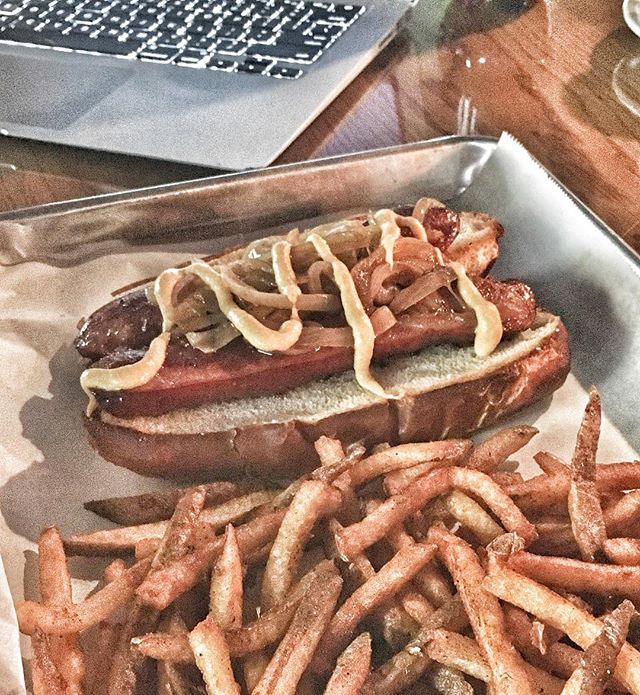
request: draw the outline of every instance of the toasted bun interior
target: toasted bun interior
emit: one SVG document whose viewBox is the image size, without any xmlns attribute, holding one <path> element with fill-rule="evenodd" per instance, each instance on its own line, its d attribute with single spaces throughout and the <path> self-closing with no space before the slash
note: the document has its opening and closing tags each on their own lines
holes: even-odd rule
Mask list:
<svg viewBox="0 0 640 695">
<path fill-rule="evenodd" d="M 370 407 L 385 400 L 359 388 L 351 370 L 325 379 L 306 384 L 283 394 L 212 403 L 194 408 L 180 409 L 158 416 L 116 417 L 104 411 L 99 414 L 103 422 L 147 434 L 176 434 L 185 435 L 224 431 L 262 424 L 284 423 L 293 420 L 307 424 L 313 424 L 330 417 Z M 476 357 L 472 346 L 460 347 L 449 345 L 430 346 L 415 354 L 395 358 L 386 366 L 376 368 L 375 375 L 386 388 L 409 397 L 485 377 L 531 353 L 557 330 L 560 322 L 558 318 L 547 314 L 540 314 L 536 327 L 505 341 L 487 358 Z"/>
</svg>

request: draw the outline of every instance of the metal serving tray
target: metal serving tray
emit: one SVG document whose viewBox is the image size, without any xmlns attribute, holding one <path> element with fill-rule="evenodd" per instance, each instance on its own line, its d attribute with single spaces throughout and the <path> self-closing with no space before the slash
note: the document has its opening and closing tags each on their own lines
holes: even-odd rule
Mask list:
<svg viewBox="0 0 640 695">
<path fill-rule="evenodd" d="M 13 265 L 36 260 L 63 267 L 107 253 L 189 248 L 201 253 L 211 252 L 268 231 L 287 228 L 289 221 L 327 219 L 348 211 L 407 203 L 427 194 L 461 208 L 482 210 L 499 218 L 508 230 L 496 271 L 504 277 L 518 277 L 530 283 L 543 304 L 563 317 L 572 338 L 573 372 L 585 387 L 594 382 L 601 391 L 609 417 L 635 449 L 640 451 L 640 431 L 635 422 L 640 401 L 638 397 L 640 340 L 636 317 L 640 299 L 640 258 L 510 137 L 506 143 L 514 161 L 493 156 L 503 146 L 493 137 L 450 137 L 382 150 L 138 190 L 37 207 L 0 215 L 0 264 Z"/>
</svg>

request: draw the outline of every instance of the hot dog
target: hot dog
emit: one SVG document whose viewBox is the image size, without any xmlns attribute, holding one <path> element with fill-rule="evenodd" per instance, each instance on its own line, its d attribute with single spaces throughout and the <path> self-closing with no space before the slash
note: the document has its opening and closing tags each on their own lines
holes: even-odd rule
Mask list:
<svg viewBox="0 0 640 695">
<path fill-rule="evenodd" d="M 199 475 L 210 477 L 245 470 L 287 476 L 315 463 L 313 448 L 307 443 L 322 432 L 352 442 L 408 441 L 413 438 L 466 434 L 551 392 L 563 382 L 569 363 L 568 341 L 561 321 L 539 310 L 531 289 L 519 281 L 499 282 L 487 274 L 497 256 L 502 227 L 494 220 L 479 213 L 456 213 L 434 199 L 424 198 L 409 209 L 383 210 L 301 232 L 261 240 L 208 262 L 196 261 L 183 268 L 164 271 L 151 285 L 131 290 L 93 313 L 81 326 L 75 347 L 93 364 L 83 373 L 81 382 L 91 401 L 85 423 L 92 443 L 105 458 L 144 473 L 175 477 Z M 286 448 L 290 471 L 278 467 Z"/>
</svg>

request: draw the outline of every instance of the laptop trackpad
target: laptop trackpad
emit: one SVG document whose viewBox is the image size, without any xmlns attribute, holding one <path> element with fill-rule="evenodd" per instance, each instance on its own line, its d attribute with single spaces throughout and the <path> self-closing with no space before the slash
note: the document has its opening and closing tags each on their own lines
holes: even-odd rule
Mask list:
<svg viewBox="0 0 640 695">
<path fill-rule="evenodd" d="M 14 55 L 0 54 L 0 122 L 11 122 L 40 128 L 62 129 L 73 123 L 96 104 L 121 86 L 134 72 L 129 66 L 107 66 L 103 63 L 91 67 L 92 57 L 88 56 L 83 66 L 75 57 L 66 60 L 62 57 L 43 58 L 23 57 Z"/>
</svg>

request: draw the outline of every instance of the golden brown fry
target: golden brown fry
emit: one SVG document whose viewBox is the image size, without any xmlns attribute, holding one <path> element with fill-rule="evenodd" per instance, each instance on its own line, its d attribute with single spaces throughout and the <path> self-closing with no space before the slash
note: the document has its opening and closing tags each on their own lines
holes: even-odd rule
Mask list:
<svg viewBox="0 0 640 695">
<path fill-rule="evenodd" d="M 452 599 L 453 595 L 449 584 L 434 562 L 430 562 L 417 573 L 412 580 L 412 584 L 416 587 L 429 603 L 438 608 Z M 400 526 L 390 530 L 386 538 L 395 552 L 407 546 L 415 544 L 416 541 L 410 536 L 404 528 Z"/>
<path fill-rule="evenodd" d="M 106 567 L 103 573 L 103 577 L 105 584 L 107 584 L 113 581 L 122 575 L 125 570 L 126 570 L 127 566 L 124 560 L 120 558 L 116 558 Z"/>
<path fill-rule="evenodd" d="M 324 691 L 324 695 L 358 695 L 369 673 L 371 657 L 371 638 L 369 633 L 361 633 L 344 651 L 337 660 L 336 667 Z"/>
<path fill-rule="evenodd" d="M 533 625 L 531 618 L 522 610 L 506 603 L 504 609 L 505 619 L 510 635 L 515 647 L 519 650 L 526 659 L 535 665 L 563 678 L 568 678 L 579 665 L 582 652 L 566 644 L 559 642 L 553 642 L 547 645 L 546 651 L 543 655 L 531 639 L 531 632 Z M 544 626 L 548 629 L 556 629 L 548 626 Z"/>
<path fill-rule="evenodd" d="M 31 664 L 33 687 L 33 695 L 67 695 L 67 685 L 65 680 L 59 672 L 51 656 L 51 651 L 49 647 L 49 636 L 37 629 L 32 636 L 32 644 L 33 656 Z"/>
<path fill-rule="evenodd" d="M 439 554 L 448 568 L 464 604 L 475 636 L 487 660 L 492 673 L 491 683 L 502 695 L 513 694 L 531 695 L 533 693 L 523 661 L 508 638 L 504 622 L 504 617 L 498 601 L 485 590 L 482 584 L 485 574 L 477 556 L 470 546 L 461 539 L 439 527 L 434 527 L 429 531 L 428 539 L 437 545 Z"/>
<path fill-rule="evenodd" d="M 492 683 L 492 673 L 481 649 L 475 641 L 467 637 L 442 629 L 432 631 L 430 642 L 426 646 L 426 651 L 429 656 L 436 661 L 454 668 L 488 684 Z M 559 695 L 562 689 L 562 681 L 546 672 L 523 662 L 523 666 L 532 685 L 532 692 L 542 695 Z M 503 693 L 499 687 L 494 685 L 496 692 Z"/>
<path fill-rule="evenodd" d="M 485 588 L 499 598 L 523 609 L 548 624 L 564 632 L 571 640 L 584 649 L 588 647 L 600 633 L 603 626 L 602 622 L 571 602 L 544 586 L 497 563 L 493 563 L 484 582 Z M 624 644 L 618 657 L 615 673 L 617 679 L 635 695 L 640 694 L 640 654 L 628 644 Z"/>
<path fill-rule="evenodd" d="M 262 587 L 262 607 L 267 609 L 279 603 L 285 596 L 293 582 L 298 562 L 305 545 L 315 525 L 319 519 L 334 515 L 342 504 L 342 494 L 330 485 L 321 481 L 310 480 L 304 482 L 294 497 L 283 519 L 266 564 Z"/>
<path fill-rule="evenodd" d="M 360 444 L 350 446 L 348 453 L 341 459 L 330 465 L 322 465 L 311 473 L 310 478 L 314 480 L 318 480 L 328 483 L 333 483 L 341 490 L 346 489 L 349 485 L 347 485 L 349 476 L 343 476 L 342 474 L 349 470 L 352 466 L 364 456 L 366 452 L 366 448 Z M 342 479 L 344 485 L 339 482 L 334 482 L 338 478 Z"/>
<path fill-rule="evenodd" d="M 466 681 L 464 675 L 460 672 L 440 664 L 434 663 L 426 674 L 427 679 L 434 691 L 439 695 L 474 695 L 474 690 L 472 685 Z"/>
<path fill-rule="evenodd" d="M 606 534 L 605 524 L 596 483 L 596 452 L 600 434 L 601 416 L 600 396 L 593 387 L 589 394 L 589 399 L 578 434 L 574 453 L 571 464 L 571 481 L 568 498 L 568 509 L 573 533 L 583 560 L 592 562 L 597 556 L 601 556 Z"/>
<path fill-rule="evenodd" d="M 86 680 L 85 685 L 86 695 L 105 695 L 108 687 L 108 679 L 104 677 L 111 669 L 114 653 L 123 624 L 105 621 L 98 625 L 93 647 L 88 654 L 88 661 L 86 669 Z"/>
<path fill-rule="evenodd" d="M 425 652 L 430 658 L 439 663 L 453 668 L 473 677 L 485 683 L 489 683 L 492 678 L 492 673 L 481 649 L 475 641 L 462 635 L 441 628 L 433 631 L 428 642 L 425 647 Z"/>
<path fill-rule="evenodd" d="M 144 658 L 138 651 L 132 648 L 131 641 L 134 636 L 152 630 L 160 618 L 160 612 L 143 604 L 137 595 L 127 613 L 125 622 L 114 651 L 113 662 L 109 675 L 108 695 L 135 695 L 138 688 L 138 679 Z M 197 523 L 205 501 L 205 490 L 202 485 L 192 489 L 179 500 L 151 563 L 148 575 L 163 568 L 169 563 L 178 561 L 190 551 Z"/>
<path fill-rule="evenodd" d="M 525 480 L 520 472 L 502 471 L 496 471 L 489 474 L 493 481 L 503 487 L 521 483 Z"/>
<path fill-rule="evenodd" d="M 615 666 L 618 655 L 626 639 L 630 621 L 635 610 L 633 604 L 628 601 L 624 601 L 609 615 L 603 619 L 603 628 L 599 635 L 584 652 L 580 665 L 565 684 L 562 695 L 602 695 L 611 673 Z"/>
<path fill-rule="evenodd" d="M 427 466 L 422 469 L 424 474 L 439 467 L 450 465 L 459 465 L 467 456 L 472 446 L 471 440 L 466 440 L 453 439 L 442 441 L 414 444 L 404 444 L 382 450 L 356 463 L 349 472 L 351 486 L 357 487 L 378 476 L 389 474 L 393 471 L 400 471 L 410 469 L 416 466 Z"/>
<path fill-rule="evenodd" d="M 321 562 L 306 574 L 290 591 L 285 601 L 271 609 L 264 612 L 255 620 L 241 628 L 226 633 L 226 640 L 232 657 L 238 657 L 257 652 L 274 643 L 284 635 L 302 599 L 312 586 L 319 586 L 336 574 L 335 567 L 331 561 L 326 560 Z M 150 633 L 133 639 L 132 643 L 141 653 L 151 658 L 182 663 L 193 663 L 193 655 L 182 635 L 169 635 L 162 633 Z"/>
<path fill-rule="evenodd" d="M 534 526 L 527 520 L 516 506 L 492 480 L 488 475 L 474 470 L 452 467 L 439 469 L 419 479 L 406 491 L 390 497 L 376 510 L 361 521 L 345 528 L 336 535 L 336 546 L 342 557 L 348 559 L 360 554 L 367 548 L 383 538 L 390 529 L 400 524 L 410 515 L 419 510 L 430 500 L 455 488 L 462 489 L 482 498 L 492 511 L 501 521 L 507 530 L 516 532 L 528 543 L 538 537 Z"/>
<path fill-rule="evenodd" d="M 617 565 L 640 566 L 640 540 L 635 538 L 613 538 L 605 540 L 604 547 L 604 551 L 608 559 Z"/>
<path fill-rule="evenodd" d="M 49 607 L 30 601 L 19 602 L 16 607 L 20 628 L 24 634 L 33 635 L 37 628 L 48 634 L 68 634 L 77 633 L 101 622 L 109 617 L 133 598 L 136 589 L 146 575 L 152 560 L 148 558 L 135 564 L 118 578 L 80 603 L 69 607 Z"/>
<path fill-rule="evenodd" d="M 520 508 L 526 513 L 547 509 L 566 500 L 569 492 L 570 481 L 563 476 L 550 476 L 543 474 L 527 480 L 523 483 L 505 487 L 505 493 L 514 498 Z M 598 464 L 596 471 L 596 484 L 598 492 L 603 493 L 621 490 L 630 490 L 640 488 L 640 461 L 603 464 Z"/>
<path fill-rule="evenodd" d="M 612 538 L 616 537 L 632 535 L 638 535 L 640 515 L 640 490 L 634 490 L 623 495 L 621 499 L 603 512 L 608 536 Z"/>
<path fill-rule="evenodd" d="M 135 592 L 144 603 L 162 611 L 179 596 L 195 585 L 222 550 L 224 541 L 223 537 L 217 537 L 202 544 L 196 544 L 195 548 L 186 555 L 149 574 Z M 237 538 L 242 556 L 245 557 L 275 538 L 281 522 L 285 514 L 285 510 L 277 510 L 256 518 L 236 529 Z"/>
<path fill-rule="evenodd" d="M 342 579 L 335 574 L 318 585 L 314 585 L 308 592 L 298 608 L 287 633 L 280 643 L 259 682 L 253 690 L 252 695 L 295 695 L 298 683 L 313 656 L 321 637 L 328 625 L 336 605 L 342 585 Z"/>
<path fill-rule="evenodd" d="M 535 454 L 533 458 L 544 473 L 550 476 L 559 476 L 569 481 L 571 477 L 571 468 L 560 458 L 548 452 L 543 451 Z"/>
<path fill-rule="evenodd" d="M 524 447 L 539 431 L 534 427 L 528 426 L 516 426 L 502 429 L 475 447 L 471 453 L 467 462 L 468 467 L 487 473 L 493 472 L 512 455 Z"/>
<path fill-rule="evenodd" d="M 193 651 L 197 665 L 203 676 L 209 695 L 240 695 L 240 688 L 234 677 L 228 648 L 224 638 L 224 634 L 218 626 L 212 616 L 208 617 L 197 625 L 189 635 L 188 639 Z"/>
<path fill-rule="evenodd" d="M 88 534 L 78 534 L 65 539 L 65 548 L 70 555 L 106 556 L 130 554 L 138 545 L 148 539 L 162 538 L 170 521 L 160 521 L 142 525 L 96 531 Z M 237 521 L 256 508 L 271 502 L 277 494 L 273 491 L 263 490 L 253 492 L 241 497 L 235 498 L 214 507 L 202 510 L 199 515 L 199 522 L 208 527 L 208 531 L 215 532 L 229 523 Z"/>
<path fill-rule="evenodd" d="M 84 504 L 86 509 L 123 526 L 134 526 L 151 523 L 167 519 L 171 517 L 180 498 L 191 492 L 195 488 L 179 488 L 166 491 L 160 491 L 129 497 L 121 497 L 90 501 Z M 205 505 L 210 506 L 221 503 L 255 489 L 255 484 L 248 482 L 237 482 L 220 481 L 205 484 Z"/>
<path fill-rule="evenodd" d="M 311 668 L 316 672 L 323 673 L 330 671 L 338 654 L 342 651 L 352 638 L 358 623 L 375 608 L 394 595 L 427 563 L 434 557 L 435 549 L 434 545 L 416 544 L 402 549 L 372 577 L 354 591 L 341 606 L 331 621 L 323 636 Z"/>
<path fill-rule="evenodd" d="M 451 630 L 461 630 L 469 624 L 460 596 L 455 596 L 444 605 L 436 610 L 409 644 L 371 674 L 367 680 L 363 689 L 364 693 L 375 693 L 375 695 L 395 695 L 414 684 L 425 672 L 432 660 L 425 653 L 424 648 L 433 630 L 442 627 L 446 627 Z"/>
<path fill-rule="evenodd" d="M 451 516 L 457 521 L 474 533 L 474 534 L 483 545 L 486 545 L 505 532 L 482 507 L 477 502 L 467 495 L 458 490 L 455 490 L 444 498 L 444 505 Z"/>
<path fill-rule="evenodd" d="M 71 607 L 73 603 L 70 578 L 61 537 L 57 528 L 51 527 L 43 531 L 40 537 L 38 546 L 39 554 L 39 583 L 42 600 L 45 606 Z M 68 695 L 81 694 L 85 671 L 84 655 L 79 645 L 77 634 L 50 635 L 47 642 L 51 658 L 66 684 L 66 691 Z"/>
<path fill-rule="evenodd" d="M 321 466 L 334 466 L 345 460 L 345 453 L 341 443 L 339 440 L 330 438 L 326 436 L 322 435 L 314 442 L 314 447 L 320 460 Z"/>
<path fill-rule="evenodd" d="M 578 593 L 593 593 L 607 595 L 612 594 L 630 598 L 632 600 L 640 600 L 640 573 L 635 566 L 618 566 L 590 563 L 564 557 L 542 556 L 522 551 L 512 554 L 506 562 L 512 570 L 545 584 Z"/>
<path fill-rule="evenodd" d="M 210 615 L 222 630 L 239 629 L 242 624 L 243 598 L 243 574 L 241 558 L 234 527 L 229 523 L 225 533 L 225 540 L 222 552 L 213 568 L 210 585 Z"/>
<path fill-rule="evenodd" d="M 423 595 L 416 591 L 406 589 L 401 592 L 399 601 L 401 606 L 408 615 L 419 625 L 423 625 L 435 609 Z"/>
<path fill-rule="evenodd" d="M 165 661 L 173 663 L 188 664 L 196 662 L 188 638 L 188 634 L 169 634 L 161 632 L 153 632 L 132 638 L 131 643 L 132 647 L 145 656 L 160 661 Z"/>
</svg>

